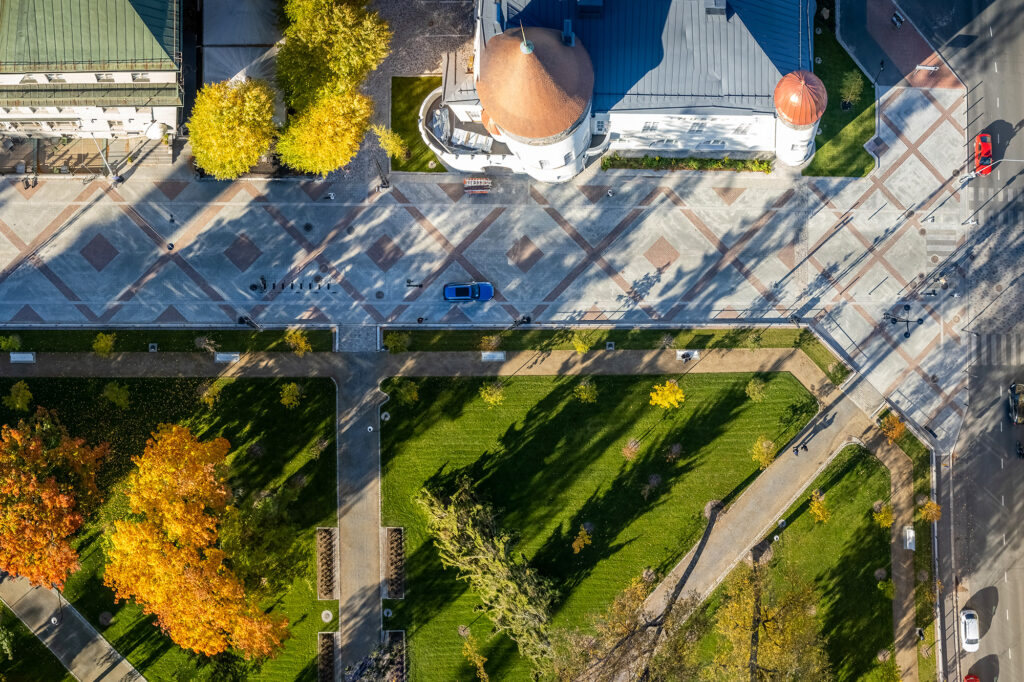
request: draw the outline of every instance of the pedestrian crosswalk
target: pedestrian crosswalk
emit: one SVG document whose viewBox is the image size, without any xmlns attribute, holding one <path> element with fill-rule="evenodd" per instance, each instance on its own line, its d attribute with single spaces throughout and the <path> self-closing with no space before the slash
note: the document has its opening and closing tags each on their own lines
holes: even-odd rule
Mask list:
<svg viewBox="0 0 1024 682">
<path fill-rule="evenodd" d="M 991 189 L 973 188 L 969 196 L 970 201 L 969 206 L 973 208 L 973 219 L 983 225 L 1015 225 L 1024 223 L 1024 189 L 1010 187 L 993 194 Z"/>
<path fill-rule="evenodd" d="M 931 263 L 937 263 L 943 260 L 956 250 L 959 236 L 958 230 L 952 229 L 930 228 L 926 228 L 925 238 L 927 255 Z"/>
<path fill-rule="evenodd" d="M 971 358 L 972 364 L 990 366 L 998 365 L 1017 366 L 1024 366 L 1024 334 L 972 334 L 970 335 L 971 345 Z"/>
</svg>

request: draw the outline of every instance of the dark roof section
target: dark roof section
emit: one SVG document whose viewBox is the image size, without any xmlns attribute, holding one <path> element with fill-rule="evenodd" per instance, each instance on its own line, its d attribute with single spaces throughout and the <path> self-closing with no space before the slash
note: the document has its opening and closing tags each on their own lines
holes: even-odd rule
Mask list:
<svg viewBox="0 0 1024 682">
<path fill-rule="evenodd" d="M 178 69 L 176 58 L 179 51 L 181 25 L 180 0 L 0 0 L 0 73 L 40 72 L 125 71 L 165 71 Z"/>
<path fill-rule="evenodd" d="M 587 47 L 595 69 L 594 111 L 646 111 L 685 114 L 772 112 L 774 88 L 782 75 L 795 70 L 811 68 L 813 0 L 728 0 L 726 16 L 706 14 L 704 0 L 604 0 L 598 17 L 578 16 L 575 0 L 479 0 L 484 41 L 502 32 L 502 26 L 534 25 L 562 30 L 564 19 L 570 19 L 575 33 Z"/>
<path fill-rule="evenodd" d="M 181 93 L 175 83 L 138 85 L 128 84 L 98 84 L 94 85 L 72 84 L 57 85 L 53 84 L 44 87 L 8 86 L 0 86 L 0 106 L 16 107 L 77 106 L 138 107 L 161 106 L 181 106 Z"/>
</svg>

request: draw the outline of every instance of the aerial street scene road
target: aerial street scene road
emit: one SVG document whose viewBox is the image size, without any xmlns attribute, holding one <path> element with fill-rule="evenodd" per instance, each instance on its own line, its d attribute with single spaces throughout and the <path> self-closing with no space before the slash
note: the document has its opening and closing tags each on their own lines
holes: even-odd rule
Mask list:
<svg viewBox="0 0 1024 682">
<path fill-rule="evenodd" d="M 991 682 L 1024 677 L 1024 264 L 1024 138 L 1024 2 L 970 0 L 0 0 L 0 682 L 229 681 L 866 681 Z"/>
</svg>

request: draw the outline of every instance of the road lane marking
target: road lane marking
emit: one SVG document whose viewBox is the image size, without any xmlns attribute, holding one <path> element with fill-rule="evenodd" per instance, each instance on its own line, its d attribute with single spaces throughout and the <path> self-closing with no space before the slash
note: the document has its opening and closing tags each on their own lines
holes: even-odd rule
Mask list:
<svg viewBox="0 0 1024 682">
<path fill-rule="evenodd" d="M 1001 495 L 1001 502 L 1002 506 L 1005 506 L 1005 495 Z"/>
<path fill-rule="evenodd" d="M 1002 536 L 1002 540 L 1004 547 L 1006 543 L 1005 532 Z"/>
<path fill-rule="evenodd" d="M 992 27 L 989 27 L 989 31 L 990 37 L 993 37 L 993 31 Z"/>
<path fill-rule="evenodd" d="M 1007 608 L 1005 612 L 1007 622 L 1009 619 L 1009 612 Z"/>
<path fill-rule="evenodd" d="M 1008 572 L 1004 571 L 1004 583 L 1008 582 L 1008 578 L 1007 573 Z"/>
<path fill-rule="evenodd" d="M 994 69 L 997 74 L 998 72 L 998 66 L 997 62 L 993 62 Z"/>
<path fill-rule="evenodd" d="M 1001 107 L 1000 106 L 1000 99 L 1001 98 L 997 97 L 996 102 L 997 108 Z"/>
</svg>

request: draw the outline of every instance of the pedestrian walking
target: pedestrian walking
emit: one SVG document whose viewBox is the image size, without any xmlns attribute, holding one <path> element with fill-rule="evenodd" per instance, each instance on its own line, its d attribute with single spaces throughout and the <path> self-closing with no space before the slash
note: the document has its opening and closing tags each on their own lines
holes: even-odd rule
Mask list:
<svg viewBox="0 0 1024 682">
<path fill-rule="evenodd" d="M 799 456 L 799 449 L 798 447 L 795 447 L 793 448 L 794 456 Z"/>
<path fill-rule="evenodd" d="M 808 451 L 808 448 L 806 443 L 805 443 L 803 444 L 802 445 L 802 450 L 804 451 Z"/>
</svg>

